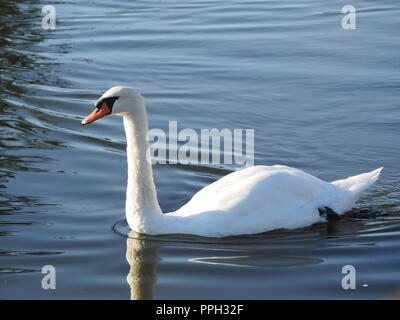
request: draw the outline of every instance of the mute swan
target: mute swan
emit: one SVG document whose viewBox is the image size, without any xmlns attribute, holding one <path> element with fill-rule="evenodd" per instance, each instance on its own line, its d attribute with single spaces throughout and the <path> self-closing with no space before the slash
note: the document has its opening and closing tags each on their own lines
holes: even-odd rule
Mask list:
<svg viewBox="0 0 400 320">
<path fill-rule="evenodd" d="M 281 165 L 249 167 L 229 174 L 205 187 L 194 195 L 192 199 L 177 211 L 163 214 L 158 203 L 153 177 L 147 138 L 148 125 L 146 108 L 142 96 L 128 87 L 118 86 L 108 90 L 97 100 L 95 110 L 80 123 L 88 124 L 110 114 L 122 115 L 126 134 L 127 144 L 128 177 L 126 199 L 126 218 L 131 229 L 137 232 L 156 235 L 163 234 L 191 234 L 209 237 L 222 237 L 235 235 L 254 234 L 281 228 L 289 229 L 302 227 L 340 215 L 350 209 L 362 193 L 378 179 L 382 168 L 366 173 L 329 183 L 323 181 L 298 169 Z"/>
</svg>

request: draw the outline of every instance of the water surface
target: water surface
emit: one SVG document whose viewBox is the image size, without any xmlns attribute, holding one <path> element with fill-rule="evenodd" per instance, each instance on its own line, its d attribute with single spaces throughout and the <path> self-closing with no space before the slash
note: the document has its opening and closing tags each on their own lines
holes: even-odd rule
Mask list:
<svg viewBox="0 0 400 320">
<path fill-rule="evenodd" d="M 70 0 L 53 2 L 57 12 L 57 30 L 42 30 L 41 25 L 41 7 L 49 3 L 40 1 L 1 1 L 0 58 L 0 299 L 49 299 L 260 299 L 359 298 L 378 299 L 397 296 L 400 285 L 400 222 L 399 207 L 400 185 L 399 145 L 400 97 L 399 22 L 400 6 L 398 1 L 352 1 L 357 10 L 357 30 L 342 30 L 340 9 L 348 2 L 293 1 L 76 1 Z M 83 128 L 79 121 L 92 110 L 92 104 L 104 90 L 116 85 L 128 85 L 143 93 L 148 107 L 150 127 L 168 130 L 169 120 L 177 121 L 179 129 L 226 128 L 255 129 L 255 164 L 281 164 L 298 167 L 329 182 L 384 166 L 384 172 L 377 184 L 367 191 L 345 219 L 296 230 L 278 230 L 259 235 L 215 240 L 190 236 L 144 236 L 128 232 L 124 216 L 126 174 L 125 141 L 121 118 L 109 117 Z M 164 210 L 174 210 L 187 201 L 199 189 L 235 169 L 235 165 L 189 165 L 168 164 L 153 166 L 160 204 Z M 57 272 L 57 290 L 41 290 L 43 265 L 54 265 Z M 357 273 L 357 290 L 343 290 L 341 268 L 349 264 L 355 266 Z"/>
</svg>

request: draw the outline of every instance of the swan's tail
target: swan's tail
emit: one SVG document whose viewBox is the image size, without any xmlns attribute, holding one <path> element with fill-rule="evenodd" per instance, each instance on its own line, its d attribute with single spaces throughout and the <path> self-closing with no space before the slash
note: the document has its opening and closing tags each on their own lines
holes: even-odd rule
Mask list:
<svg viewBox="0 0 400 320">
<path fill-rule="evenodd" d="M 338 187 L 344 191 L 349 191 L 352 193 L 359 195 L 370 187 L 374 183 L 377 181 L 383 168 L 383 166 L 373 171 L 350 177 L 345 179 L 332 182 L 332 184 Z"/>
<path fill-rule="evenodd" d="M 369 188 L 372 184 L 376 182 L 379 177 L 383 167 L 381 167 L 373 171 L 350 177 L 349 178 L 332 182 L 331 184 L 336 186 L 342 192 L 336 193 L 337 197 L 332 198 L 329 207 L 339 214 L 342 214 L 351 209 L 356 201 L 358 200 L 362 192 Z"/>
</svg>

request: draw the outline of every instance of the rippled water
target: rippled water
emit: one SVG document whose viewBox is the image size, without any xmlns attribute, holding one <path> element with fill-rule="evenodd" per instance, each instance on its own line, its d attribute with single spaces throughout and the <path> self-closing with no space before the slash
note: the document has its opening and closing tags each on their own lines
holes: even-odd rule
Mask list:
<svg viewBox="0 0 400 320">
<path fill-rule="evenodd" d="M 140 299 L 291 298 L 378 298 L 397 297 L 400 287 L 399 145 L 400 97 L 399 22 L 400 6 L 398 1 L 351 1 L 357 10 L 357 30 L 342 30 L 340 9 L 348 2 L 293 1 L 65 1 L 53 2 L 57 12 L 57 30 L 41 29 L 41 8 L 47 1 L 0 1 L 0 131 L 0 298 Z M 120 117 L 109 117 L 89 127 L 81 127 L 80 120 L 91 111 L 93 101 L 106 89 L 119 84 L 131 86 L 143 93 L 148 107 L 150 127 L 168 130 L 168 121 L 176 119 L 179 128 L 253 128 L 255 132 L 255 164 L 284 164 L 300 168 L 325 180 L 331 181 L 384 166 L 383 176 L 362 198 L 345 219 L 296 230 L 279 230 L 255 236 L 214 239 L 186 236 L 143 236 L 129 232 L 124 217 L 126 170 L 124 134 Z M 232 165 L 168 165 L 154 165 L 159 201 L 164 210 L 175 210 L 202 187 L 235 169 Z M 57 272 L 57 290 L 41 290 L 42 265 L 54 265 Z M 357 290 L 341 289 L 342 266 L 349 264 L 357 269 Z"/>
</svg>

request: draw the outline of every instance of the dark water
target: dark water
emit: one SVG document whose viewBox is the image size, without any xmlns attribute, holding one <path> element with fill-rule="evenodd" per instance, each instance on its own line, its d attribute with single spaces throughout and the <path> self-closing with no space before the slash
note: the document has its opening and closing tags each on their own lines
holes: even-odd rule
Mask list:
<svg viewBox="0 0 400 320">
<path fill-rule="evenodd" d="M 44 30 L 41 26 L 41 8 L 47 1 L 1 1 L 0 68 L 0 299 L 51 299 L 208 298 L 302 298 L 385 298 L 398 296 L 400 288 L 400 222 L 399 207 L 400 185 L 399 145 L 400 99 L 400 4 L 396 1 L 351 1 L 357 12 L 357 30 L 343 30 L 341 25 L 343 1 L 125 1 L 52 1 L 57 11 L 57 30 Z M 124 134 L 120 117 L 109 117 L 91 126 L 81 127 L 80 120 L 91 111 L 93 101 L 107 88 L 120 84 L 137 88 L 146 99 L 151 127 L 167 130 L 169 120 L 177 120 L 179 128 L 253 128 L 255 132 L 255 164 L 283 164 L 300 168 L 325 180 L 331 181 L 384 166 L 384 172 L 378 183 L 365 193 L 349 216 L 343 220 L 290 231 L 278 230 L 261 235 L 214 240 L 188 236 L 151 237 L 132 234 L 128 239 L 124 213 L 126 170 Z M 159 200 L 163 210 L 174 210 L 187 201 L 197 190 L 234 169 L 231 165 L 169 165 L 154 165 Z M 349 264 L 357 269 L 357 290 L 342 290 L 342 267 Z M 56 290 L 41 290 L 43 265 L 54 265 L 57 273 Z"/>
</svg>

